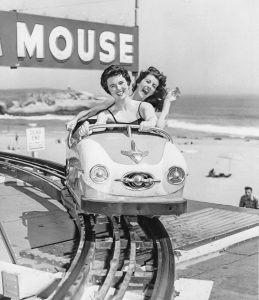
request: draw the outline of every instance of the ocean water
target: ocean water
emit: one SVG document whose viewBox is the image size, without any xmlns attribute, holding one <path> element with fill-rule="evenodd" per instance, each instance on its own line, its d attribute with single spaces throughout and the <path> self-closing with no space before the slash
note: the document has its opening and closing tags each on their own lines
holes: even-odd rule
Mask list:
<svg viewBox="0 0 259 300">
<path fill-rule="evenodd" d="M 168 120 L 168 126 L 172 128 L 186 130 L 194 132 L 202 132 L 211 135 L 215 134 L 220 135 L 238 137 L 246 137 L 259 138 L 259 96 L 250 96 L 210 95 L 208 96 L 204 95 L 200 96 L 196 95 L 182 95 L 180 99 L 175 102 L 170 112 Z M 16 124 L 18 127 L 22 125 L 27 126 L 31 124 L 36 123 L 41 126 L 44 126 L 65 128 L 64 125 L 68 120 L 72 119 L 73 115 L 57 115 L 45 114 L 47 115 L 35 116 L 20 116 L 0 115 L 0 124 Z"/>
<path fill-rule="evenodd" d="M 175 103 L 170 112 L 168 123 L 169 127 L 194 131 L 204 132 L 210 134 L 221 134 L 226 136 L 251 137 L 259 138 L 259 96 L 250 96 L 210 95 L 208 96 L 204 95 L 200 96 L 194 95 L 182 95 L 180 99 Z"/>
</svg>

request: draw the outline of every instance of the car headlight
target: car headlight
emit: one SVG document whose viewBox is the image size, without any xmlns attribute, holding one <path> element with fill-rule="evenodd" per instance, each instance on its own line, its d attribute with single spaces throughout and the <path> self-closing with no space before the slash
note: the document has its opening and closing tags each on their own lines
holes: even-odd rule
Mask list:
<svg viewBox="0 0 259 300">
<path fill-rule="evenodd" d="M 168 171 L 167 179 L 170 184 L 174 184 L 175 185 L 179 184 L 183 182 L 185 178 L 185 173 L 183 169 L 179 167 L 173 166 L 175 167 L 171 167 Z"/>
<path fill-rule="evenodd" d="M 108 171 L 106 167 L 102 165 L 95 165 L 90 171 L 90 177 L 93 182 L 98 183 L 102 183 L 108 179 L 109 175 Z"/>
</svg>

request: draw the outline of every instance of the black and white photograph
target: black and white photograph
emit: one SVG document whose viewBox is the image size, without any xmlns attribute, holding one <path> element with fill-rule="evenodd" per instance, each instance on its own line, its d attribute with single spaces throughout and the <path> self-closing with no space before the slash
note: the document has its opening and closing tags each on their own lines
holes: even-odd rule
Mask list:
<svg viewBox="0 0 259 300">
<path fill-rule="evenodd" d="M 100 300 L 258 300 L 259 294 L 259 26 L 259 2 L 255 0 L 41 0 L 0 0 L 0 286 L 0 300 L 83 300 L 87 299 Z"/>
</svg>

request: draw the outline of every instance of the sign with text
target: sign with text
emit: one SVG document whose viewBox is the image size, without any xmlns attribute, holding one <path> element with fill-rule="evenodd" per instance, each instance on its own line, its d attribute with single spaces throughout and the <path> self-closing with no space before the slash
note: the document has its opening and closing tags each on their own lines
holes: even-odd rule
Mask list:
<svg viewBox="0 0 259 300">
<path fill-rule="evenodd" d="M 28 128 L 26 129 L 27 145 L 27 150 L 29 151 L 33 151 L 44 150 L 45 148 L 45 128 L 41 127 L 34 127 L 32 128 Z"/>
<path fill-rule="evenodd" d="M 9 66 L 59 68 L 86 69 L 99 70 L 105 69 L 109 64 L 119 64 L 124 66 L 131 71 L 138 71 L 138 27 L 131 27 L 66 19 L 27 14 L 0 11 L 0 66 Z"/>
</svg>

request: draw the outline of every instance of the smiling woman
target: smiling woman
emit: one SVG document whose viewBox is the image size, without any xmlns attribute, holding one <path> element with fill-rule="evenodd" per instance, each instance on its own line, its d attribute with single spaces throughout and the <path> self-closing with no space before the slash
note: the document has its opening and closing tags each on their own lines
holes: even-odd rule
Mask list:
<svg viewBox="0 0 259 300">
<path fill-rule="evenodd" d="M 176 90 L 166 89 L 166 76 L 156 68 L 151 66 L 146 71 L 141 71 L 139 76 L 136 80 L 136 82 L 133 86 L 133 93 L 132 97 L 134 100 L 147 102 L 153 105 L 154 109 L 158 112 L 161 112 L 158 117 L 157 126 L 161 128 L 164 128 L 166 124 L 166 118 L 169 112 L 172 102 L 174 102 L 180 94 L 179 88 L 174 88 Z"/>
<path fill-rule="evenodd" d="M 127 70 L 121 66 L 117 65 L 112 65 L 106 68 L 101 77 L 101 84 L 105 91 L 112 96 L 114 100 L 114 104 L 105 110 L 98 114 L 96 124 L 116 123 L 117 124 L 123 123 L 124 124 L 140 124 L 140 130 L 144 131 L 156 125 L 157 119 L 153 106 L 149 103 L 136 101 L 132 99 L 129 95 L 129 88 L 131 83 L 131 79 Z M 91 133 L 89 130 L 89 124 L 87 121 L 79 128 L 79 135 L 86 135 Z"/>
</svg>

